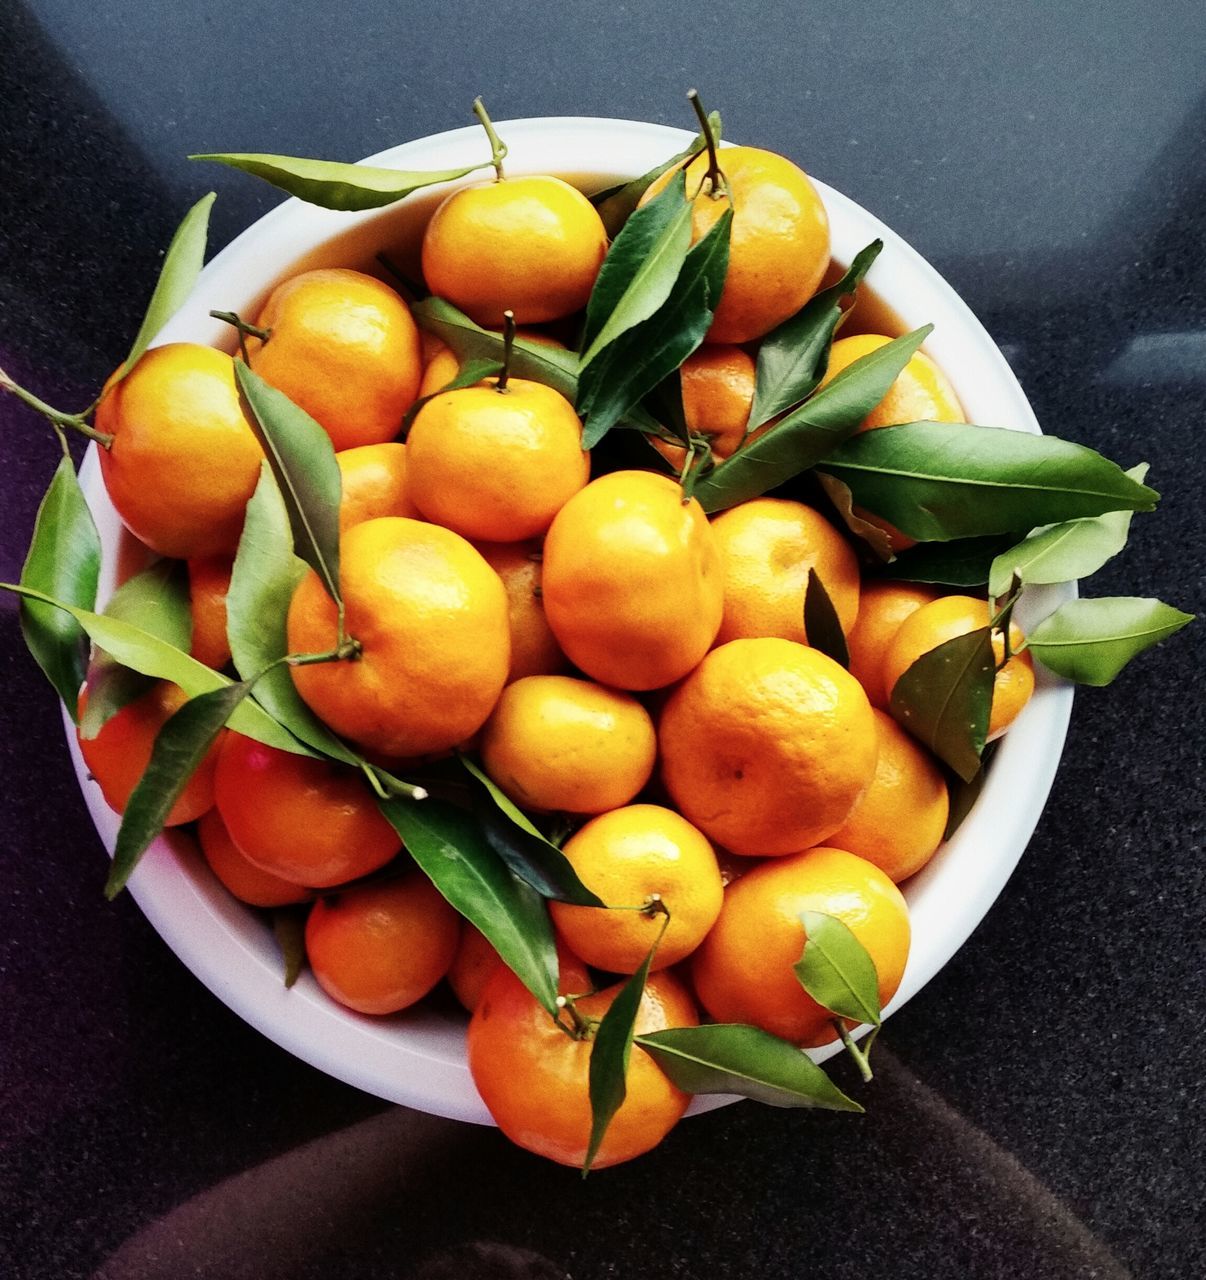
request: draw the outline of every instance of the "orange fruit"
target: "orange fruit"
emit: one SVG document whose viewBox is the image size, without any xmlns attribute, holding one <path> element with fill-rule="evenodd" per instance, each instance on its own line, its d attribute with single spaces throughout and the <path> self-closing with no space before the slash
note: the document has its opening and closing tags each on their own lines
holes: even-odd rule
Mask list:
<svg viewBox="0 0 1206 1280">
<path fill-rule="evenodd" d="M 879 404 L 867 416 L 859 427 L 860 431 L 918 421 L 965 422 L 964 412 L 952 385 L 934 361 L 920 351 L 912 356 Z M 888 344 L 892 339 L 884 335 L 859 334 L 836 340 L 832 346 L 827 370 L 821 383 L 822 387 L 855 361 Z"/>
<path fill-rule="evenodd" d="M 542 553 L 537 542 L 501 543 L 484 542 L 476 544 L 478 550 L 502 580 L 508 599 L 511 646 L 511 660 L 507 679 L 509 683 L 526 676 L 556 674 L 568 664 L 546 619 L 542 596 Z"/>
<path fill-rule="evenodd" d="M 131 532 L 153 550 L 176 559 L 235 553 L 243 522 L 244 510 L 259 480 L 262 451 L 241 406 L 231 356 L 197 344 L 177 343 L 150 349 L 125 379 L 109 386 L 95 414 L 96 429 L 113 435 L 112 447 L 98 451 L 102 476 L 112 503 Z"/>
<path fill-rule="evenodd" d="M 443 750 L 464 741 L 484 723 L 505 683 L 510 659 L 507 595 L 498 577 L 472 545 L 448 529 L 404 518 L 384 518 L 361 523 L 348 530 L 341 542 L 340 579 L 348 633 L 362 648 L 357 660 L 294 667 L 291 672 L 297 691 L 317 715 L 334 730 L 384 757 L 414 756 Z M 337 609 L 312 571 L 299 582 L 288 612 L 287 634 L 290 653 L 321 653 L 333 650 L 337 637 Z"/>
<path fill-rule="evenodd" d="M 745 438 L 756 382 L 756 366 L 753 358 L 740 347 L 728 345 L 705 345 L 688 357 L 680 368 L 681 392 L 685 423 L 691 432 L 709 437 L 713 458 L 719 461 L 731 456 L 740 446 Z M 685 463 L 685 448 L 650 437 L 651 441 L 678 473 Z"/>
<path fill-rule="evenodd" d="M 919 657 L 947 641 L 988 625 L 991 617 L 987 602 L 981 598 L 959 595 L 952 595 L 937 599 L 910 614 L 895 633 L 883 658 L 884 687 L 890 694 L 899 679 Z M 1029 700 L 1034 690 L 1033 659 L 1028 651 L 1014 654 L 994 677 L 988 741 L 1003 734 Z M 1004 656 L 1004 642 L 999 632 L 994 632 L 992 642 L 996 663 L 1000 664 Z M 1010 623 L 1010 645 L 1015 651 L 1025 636 L 1017 623 Z"/>
<path fill-rule="evenodd" d="M 597 681 L 630 690 L 654 690 L 681 678 L 699 662 L 714 640 L 724 607 L 721 562 L 713 531 L 695 498 L 684 504 L 681 486 L 666 476 L 640 471 L 617 471 L 598 478 L 570 499 L 557 515 L 547 535 L 544 552 L 543 597 L 548 621 L 568 659 Z"/>
<path fill-rule="evenodd" d="M 607 236 L 601 219 L 587 198 L 563 180 L 548 176 L 523 176 L 464 187 L 450 194 L 436 210 L 427 227 L 422 246 L 422 271 L 432 292 L 451 301 L 480 325 L 501 328 L 506 310 L 511 309 L 518 324 L 540 323 L 565 317 L 585 307 L 607 249 Z"/>
<path fill-rule="evenodd" d="M 107 804 L 118 813 L 124 813 L 131 795 L 149 764 L 155 738 L 164 724 L 188 699 L 184 691 L 174 684 L 159 680 L 145 693 L 128 703 L 110 717 L 93 738 L 86 738 L 77 730 L 77 739 L 88 771 L 100 787 Z M 194 821 L 213 806 L 215 770 L 221 742 L 227 731 L 222 731 L 189 780 L 165 821 L 167 827 Z M 86 685 L 79 696 L 79 713 L 82 719 L 87 703 L 88 690 Z"/>
<path fill-rule="evenodd" d="M 476 1009 L 485 986 L 497 968 L 503 966 L 503 962 L 494 947 L 475 926 L 463 920 L 458 948 L 446 975 L 456 997 L 465 1009 L 471 1013 Z"/>
<path fill-rule="evenodd" d="M 581 423 L 569 401 L 553 389 L 533 381 L 511 378 L 502 389 L 495 380 L 436 395 L 416 415 L 408 435 L 408 492 L 425 518 L 470 538 L 507 542 L 542 535 L 565 502 L 588 483 L 590 458 L 582 448 Z"/>
<path fill-rule="evenodd" d="M 488 774 L 519 805 L 537 810 L 595 814 L 627 804 L 648 782 L 655 762 L 657 742 L 653 722 L 645 708 L 629 694 L 591 682 L 558 675 L 530 676 L 507 685 L 482 732 L 481 753 Z"/>
<path fill-rule="evenodd" d="M 232 657 L 227 632 L 226 596 L 229 589 L 233 562 L 229 556 L 212 556 L 191 559 L 187 564 L 190 592 L 190 608 L 192 623 L 190 654 L 199 661 L 217 670 L 224 668 Z"/>
<path fill-rule="evenodd" d="M 859 684 L 839 664 L 816 650 L 779 638 L 738 639 L 714 649 L 668 698 L 658 727 L 663 782 L 680 811 L 709 837 L 733 853 L 756 856 L 784 855 L 820 842 L 841 826 L 874 776 L 878 740 L 872 710 Z"/>
<path fill-rule="evenodd" d="M 883 660 L 888 645 L 905 619 L 922 606 L 938 598 L 937 590 L 925 585 L 891 581 L 873 581 L 862 584 L 857 622 L 847 633 L 850 672 L 859 680 L 873 706 L 887 710 L 889 699 L 883 678 Z"/>
<path fill-rule="evenodd" d="M 218 759 L 214 783 L 215 802 L 231 838 L 242 854 L 255 866 L 293 884 L 317 888 L 331 887 L 367 875 L 388 863 L 399 851 L 402 842 L 378 809 L 366 781 L 350 766 L 279 750 L 229 731 Z"/>
<path fill-rule="evenodd" d="M 436 394 L 445 388 L 460 372 L 460 360 L 456 353 L 440 342 L 440 349 L 436 350 L 426 364 L 419 390 L 419 398 Z M 516 336 L 531 342 L 564 350 L 564 344 L 540 331 L 531 329 L 519 329 Z"/>
<path fill-rule="evenodd" d="M 745 343 L 761 337 L 799 310 L 818 288 L 830 261 L 829 223 L 824 205 L 805 173 L 790 161 L 772 152 L 752 147 L 734 147 L 722 149 L 719 160 L 729 186 L 734 214 L 731 232 L 728 273 L 707 341 L 715 343 Z M 706 181 L 708 162 L 706 151 L 687 166 L 687 195 L 693 199 L 692 238 L 697 243 L 718 220 L 731 201 L 725 195 L 715 198 Z M 640 203 L 645 204 L 668 184 L 676 169 L 653 182 Z"/>
<path fill-rule="evenodd" d="M 257 326 L 272 331 L 266 342 L 248 339 L 249 362 L 257 373 L 311 415 L 330 436 L 337 451 L 394 439 L 407 409 L 416 398 L 423 369 L 418 330 L 405 303 L 393 289 L 373 277 L 340 267 L 306 271 L 279 284 L 256 319 Z"/>
<path fill-rule="evenodd" d="M 911 945 L 908 911 L 903 895 L 883 871 L 851 853 L 837 848 L 821 847 L 755 866 L 726 889 L 720 918 L 692 959 L 691 972 L 698 999 L 716 1021 L 750 1023 L 797 1044 L 813 1048 L 837 1038 L 832 1015 L 806 993 L 792 967 L 801 959 L 806 936 L 800 913 L 810 910 L 832 915 L 843 921 L 869 953 L 875 965 L 881 1005 L 886 1005 L 899 987 Z"/>
<path fill-rule="evenodd" d="M 721 908 L 724 889 L 715 855 L 706 837 L 677 813 L 658 805 L 636 804 L 606 812 L 590 821 L 566 842 L 563 851 L 580 878 L 609 907 L 641 907 L 656 893 L 671 913 L 652 965 L 657 970 L 678 962 L 695 949 L 714 923 Z M 549 905 L 554 924 L 570 949 L 588 964 L 615 973 L 633 973 L 643 962 L 663 926 L 664 917 L 639 910 L 610 910 L 551 901 Z"/>
<path fill-rule="evenodd" d="M 716 643 L 744 637 L 775 636 L 808 644 L 804 620 L 804 605 L 809 569 L 815 569 L 846 633 L 853 627 L 859 611 L 860 578 L 857 557 L 848 543 L 821 514 L 799 502 L 773 498 L 758 498 L 739 504 L 716 517 L 711 524 L 721 550 L 724 569 L 724 613 Z"/>
<path fill-rule="evenodd" d="M 827 838 L 830 844 L 860 856 L 882 869 L 895 883 L 904 880 L 926 865 L 941 843 L 949 812 L 949 798 L 942 772 L 931 756 L 885 711 L 875 710 L 879 749 L 875 777 L 840 829 Z"/>
<path fill-rule="evenodd" d="M 339 517 L 341 534 L 353 525 L 372 519 L 389 516 L 418 517 L 418 510 L 410 499 L 407 487 L 407 461 L 406 446 L 397 441 L 356 447 L 338 452 L 335 457 L 340 470 L 342 490 Z"/>
<path fill-rule="evenodd" d="M 572 1037 L 555 1024 L 509 969 L 501 966 L 491 978 L 470 1021 L 467 1042 L 470 1071 L 480 1095 L 503 1133 L 521 1147 L 565 1165 L 581 1166 L 586 1156 L 592 1121 L 588 1084 L 591 1039 Z M 608 1128 L 592 1167 L 601 1169 L 633 1158 L 655 1147 L 681 1117 L 689 1101 L 639 1045 L 633 1045 L 626 1080 L 626 1097 Z M 698 1016 L 682 984 L 666 971 L 650 977 L 634 1023 L 638 1035 L 675 1026 L 697 1026 Z M 584 1021 L 601 1019 L 620 990 L 620 985 L 575 1000 L 576 1009 Z M 563 964 L 560 990 L 567 995 L 588 990 L 588 980 L 581 964 Z"/>
<path fill-rule="evenodd" d="M 307 958 L 317 981 L 332 999 L 358 1012 L 373 1015 L 391 1014 L 415 1004 L 439 982 L 451 965 L 459 941 L 459 916 L 422 872 L 414 871 L 385 883 L 355 886 L 316 901 L 309 915 L 305 934 Z"/>
<path fill-rule="evenodd" d="M 247 904 L 263 909 L 305 902 L 311 895 L 307 889 L 262 870 L 247 859 L 233 842 L 218 811 L 211 808 L 199 821 L 197 832 L 202 853 L 215 876 L 234 897 Z"/>
</svg>

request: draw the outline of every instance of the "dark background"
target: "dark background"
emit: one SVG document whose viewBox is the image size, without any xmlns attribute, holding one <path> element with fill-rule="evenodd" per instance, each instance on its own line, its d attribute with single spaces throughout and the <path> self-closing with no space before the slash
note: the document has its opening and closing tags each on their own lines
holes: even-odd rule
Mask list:
<svg viewBox="0 0 1206 1280">
<path fill-rule="evenodd" d="M 1110 690 L 1078 693 L 1067 751 L 1046 812 L 1018 872 L 968 946 L 889 1026 L 866 1118 L 815 1116 L 742 1105 L 681 1125 L 652 1156 L 581 1182 L 480 1130 L 396 1110 L 318 1074 L 249 1030 L 182 968 L 126 897 L 110 907 L 100 897 L 105 864 L 68 763 L 53 697 L 22 648 L 12 597 L 0 597 L 0 986 L 0 1275 L 15 1277 L 118 1277 L 703 1276 L 1182 1277 L 1206 1274 L 1201 1030 L 1203 1023 L 1201 624 L 1137 663 Z M 278 200 L 265 185 L 183 160 L 188 151 L 248 149 L 353 159 L 399 141 L 463 124 L 479 91 L 497 119 L 544 114 L 615 115 L 691 126 L 683 93 L 696 84 L 734 138 L 783 151 L 884 218 L 952 281 L 1006 351 L 1046 429 L 1095 446 L 1126 466 L 1149 459 L 1162 511 L 1136 521 L 1130 548 L 1091 583 L 1092 594 L 1156 595 L 1194 611 L 1203 599 L 1202 435 L 1206 405 L 1206 13 L 1199 0 L 1131 4 L 584 4 L 569 0 L 463 6 L 372 2 L 0 0 L 0 366 L 57 405 L 85 404 L 128 347 L 168 237 L 188 203 L 215 185 L 214 250 Z M 29 412 L 0 403 L 0 577 L 16 577 L 57 446 Z"/>
</svg>

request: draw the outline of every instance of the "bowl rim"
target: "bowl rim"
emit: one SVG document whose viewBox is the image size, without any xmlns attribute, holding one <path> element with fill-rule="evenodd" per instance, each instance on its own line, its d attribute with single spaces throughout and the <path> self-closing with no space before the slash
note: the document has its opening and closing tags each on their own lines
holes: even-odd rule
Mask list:
<svg viewBox="0 0 1206 1280">
<path fill-rule="evenodd" d="M 179 959 L 236 1014 L 283 1048 L 331 1076 L 387 1100 L 451 1118 L 493 1124 L 473 1085 L 464 1058 L 464 1021 L 436 1010 L 372 1019 L 341 1008 L 326 997 L 308 972 L 288 991 L 283 987 L 273 939 L 257 917 L 222 890 L 188 836 L 172 831 L 154 842 L 129 881 L 130 892 L 151 924 Z M 914 939 L 902 984 L 884 1015 L 895 1013 L 941 969 L 969 937 L 1000 893 L 1030 839 L 1050 790 L 1066 736 L 1072 701 L 1072 686 L 1037 668 L 1036 695 L 1001 742 L 977 802 L 956 835 L 905 887 Z M 950 284 L 902 238 L 861 205 L 813 178 L 831 218 L 832 256 L 843 264 L 876 235 L 886 244 L 867 281 L 909 327 L 932 320 L 936 327 L 924 347 L 948 373 L 972 420 L 985 421 L 1037 434 L 1040 429 L 1025 395 L 996 344 Z M 228 345 L 226 326 L 207 317 L 211 307 L 250 306 L 309 253 L 355 228 L 392 220 L 414 197 L 398 205 L 354 214 L 330 212 L 289 197 L 246 229 L 208 262 L 188 302 L 154 340 Z M 694 133 L 669 126 L 603 117 L 574 116 L 499 121 L 496 127 L 508 144 L 508 172 L 557 172 L 604 186 L 624 172 L 640 173 L 682 147 Z M 416 139 L 369 156 L 361 164 L 413 168 L 450 168 L 482 158 L 482 134 L 476 125 Z M 104 491 L 95 446 L 90 447 L 79 475 L 105 545 L 99 601 L 115 589 L 122 526 Z M 93 822 L 111 857 L 120 820 L 88 777 L 70 718 L 63 712 L 69 750 Z M 1018 607 L 1021 621 L 1029 626 L 1076 593 L 1074 583 L 1028 590 Z M 695 1098 L 688 1114 L 700 1113 L 734 1100 L 719 1096 Z M 810 1053 L 818 1062 L 841 1050 L 836 1044 Z M 481 174 L 439 187 L 441 194 L 481 178 Z M 613 163 L 582 163 L 589 150 Z"/>
</svg>

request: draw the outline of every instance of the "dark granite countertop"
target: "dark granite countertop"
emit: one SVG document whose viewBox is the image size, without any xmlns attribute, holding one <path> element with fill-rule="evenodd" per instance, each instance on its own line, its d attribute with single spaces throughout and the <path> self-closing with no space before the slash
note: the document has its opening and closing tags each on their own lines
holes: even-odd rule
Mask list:
<svg viewBox="0 0 1206 1280">
<path fill-rule="evenodd" d="M 1199 1042 L 1206 1011 L 1203 946 L 1202 631 L 1194 627 L 1129 669 L 1111 690 L 1081 692 L 1052 799 L 1017 873 L 969 944 L 888 1026 L 868 1114 L 859 1120 L 742 1105 L 682 1124 L 652 1156 L 582 1182 L 481 1130 L 393 1108 L 323 1076 L 250 1030 L 181 966 L 130 901 L 103 902 L 104 859 L 69 766 L 54 700 L 21 645 L 13 599 L 0 598 L 2 877 L 0 881 L 0 1273 L 6 1277 L 575 1277 L 1188 1277 L 1206 1274 L 1204 1111 Z M 697 83 L 734 138 L 783 151 L 887 220 L 953 283 L 1004 348 L 1045 427 L 1130 464 L 1146 458 L 1163 497 L 1159 517 L 1137 521 L 1129 549 L 1094 580 L 1092 593 L 1156 595 L 1193 611 L 1203 606 L 1206 367 L 1206 12 L 1199 2 L 1075 5 L 688 3 L 428 5 L 379 3 L 8 0 L 0 6 L 0 367 L 58 403 L 84 403 L 124 353 L 168 236 L 187 203 L 215 184 L 214 248 L 276 203 L 272 191 L 240 176 L 188 165 L 186 152 L 242 148 L 349 159 L 466 122 L 471 97 L 484 92 L 496 117 L 592 113 L 688 124 L 682 93 Z M 0 401 L 0 579 L 16 577 L 57 446 L 26 411 Z"/>
</svg>

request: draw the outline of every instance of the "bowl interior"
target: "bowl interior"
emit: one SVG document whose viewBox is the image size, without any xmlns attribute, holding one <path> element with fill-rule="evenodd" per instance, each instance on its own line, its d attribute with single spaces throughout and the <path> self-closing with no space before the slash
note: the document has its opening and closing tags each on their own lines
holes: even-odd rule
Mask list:
<svg viewBox="0 0 1206 1280">
<path fill-rule="evenodd" d="M 331 1003 L 307 973 L 286 992 L 274 940 L 259 915 L 235 902 L 214 879 L 189 837 L 175 832 L 155 842 L 128 885 L 148 919 L 182 961 L 235 1012 L 281 1046 L 325 1072 L 383 1098 L 444 1116 L 490 1124 L 464 1062 L 465 1019 L 445 1008 L 422 1009 L 383 1019 L 360 1016 Z M 923 986 L 964 942 L 999 893 L 1028 841 L 1050 788 L 1064 741 L 1072 691 L 1040 671 L 1036 695 L 1002 742 L 979 799 L 963 826 L 923 871 L 904 885 L 913 924 L 913 946 L 902 984 L 887 1013 L 897 1009 Z M 231 349 L 228 327 L 207 315 L 212 308 L 253 315 L 277 282 L 299 271 L 319 266 L 349 266 L 381 274 L 374 256 L 382 250 L 416 275 L 421 229 L 448 186 L 380 211 L 341 215 L 289 199 L 250 228 L 209 263 L 188 303 L 163 331 L 158 341 L 193 341 Z M 931 321 L 936 327 L 925 348 L 949 375 L 972 421 L 1037 433 L 1038 425 L 1015 378 L 988 334 L 946 282 L 919 255 L 867 211 L 818 181 L 831 221 L 834 260 L 845 264 L 869 241 L 880 236 L 886 246 L 866 281 L 885 314 L 895 315 L 903 330 Z M 508 171 L 559 173 L 589 193 L 651 168 L 684 146 L 691 134 L 659 125 L 594 118 L 505 121 L 497 127 L 509 145 Z M 486 159 L 485 137 L 475 126 L 407 143 L 370 158 L 369 163 L 408 169 L 445 169 Z M 80 474 L 104 544 L 102 602 L 135 565 L 142 551 L 124 531 L 105 494 L 93 450 Z M 80 784 L 99 834 L 111 854 L 119 822 L 88 777 L 70 725 L 64 722 Z M 1030 625 L 1074 593 L 1071 586 L 1028 592 L 1018 616 Z M 726 1099 L 698 1098 L 692 1113 L 723 1104 Z M 838 1050 L 831 1046 L 812 1054 L 821 1060 Z"/>
</svg>

